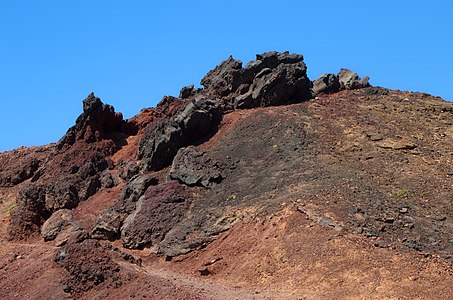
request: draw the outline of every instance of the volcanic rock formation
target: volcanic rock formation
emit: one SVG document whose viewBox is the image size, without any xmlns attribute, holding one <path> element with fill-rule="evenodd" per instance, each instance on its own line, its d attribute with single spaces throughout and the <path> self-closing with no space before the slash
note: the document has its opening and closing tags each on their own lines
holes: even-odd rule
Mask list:
<svg viewBox="0 0 453 300">
<path fill-rule="evenodd" d="M 128 121 L 91 93 L 83 102 L 83 112 L 57 144 L 0 153 L 0 208 L 3 213 L 0 234 L 0 299 L 29 298 L 48 299 L 79 298 L 224 299 L 371 298 L 426 298 L 449 299 L 453 291 L 453 232 L 452 188 L 453 105 L 431 95 L 396 91 L 370 86 L 368 79 L 344 68 L 337 74 L 325 74 L 310 82 L 302 54 L 270 52 L 261 54 L 245 66 L 231 57 L 210 71 L 201 81 L 202 88 L 182 87 L 179 97 L 165 96 L 155 108 L 147 108 Z M 36 290 L 44 282 L 53 288 Z M 210 276 L 213 281 L 204 281 L 198 276 Z"/>
</svg>

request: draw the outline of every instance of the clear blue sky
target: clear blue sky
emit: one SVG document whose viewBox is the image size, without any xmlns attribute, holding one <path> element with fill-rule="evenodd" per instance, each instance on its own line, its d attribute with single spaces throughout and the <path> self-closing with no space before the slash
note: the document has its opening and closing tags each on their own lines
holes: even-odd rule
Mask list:
<svg viewBox="0 0 453 300">
<path fill-rule="evenodd" d="M 57 141 L 73 123 L 82 110 L 82 100 L 92 91 L 105 102 L 111 104 L 128 118 L 138 113 L 141 108 L 155 106 L 164 94 L 178 95 L 180 87 L 194 83 L 198 84 L 204 74 L 230 55 L 245 62 L 255 59 L 255 54 L 271 50 L 296 52 L 304 55 L 311 80 L 325 72 L 336 72 L 342 67 L 350 68 L 362 75 L 370 75 L 372 84 L 395 89 L 421 91 L 440 96 L 447 100 L 453 100 L 453 48 L 452 1 L 283 1 L 93 1 L 17 1 L 0 1 L 0 86 L 1 90 L 0 151 L 23 146 L 40 145 Z"/>
</svg>

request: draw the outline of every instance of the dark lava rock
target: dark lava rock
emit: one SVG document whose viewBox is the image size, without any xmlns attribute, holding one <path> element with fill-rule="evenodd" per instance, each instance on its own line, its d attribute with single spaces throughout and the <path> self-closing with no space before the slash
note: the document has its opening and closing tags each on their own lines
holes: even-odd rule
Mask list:
<svg viewBox="0 0 453 300">
<path fill-rule="evenodd" d="M 370 84 L 368 83 L 369 77 L 367 76 L 362 79 L 358 76 L 358 74 L 347 69 L 341 69 L 337 75 L 333 74 L 325 74 L 321 75 L 318 79 L 313 82 L 313 93 L 316 94 L 325 93 L 327 94 L 339 92 L 341 90 L 349 90 L 370 87 Z"/>
<path fill-rule="evenodd" d="M 56 246 L 59 246 L 70 243 L 80 242 L 88 238 L 88 232 L 81 227 L 80 223 L 75 220 L 72 211 L 67 209 L 63 209 L 55 212 L 51 216 L 43 225 L 41 229 L 41 234 L 45 241 L 49 241 L 56 240 Z"/>
<path fill-rule="evenodd" d="M 118 200 L 114 205 L 98 218 L 92 230 L 91 236 L 96 239 L 104 239 L 113 240 L 117 239 L 121 227 L 125 218 L 136 209 L 136 203 L 139 199 L 151 185 L 156 185 L 158 181 L 154 178 L 149 176 L 135 176 L 124 188 Z"/>
<path fill-rule="evenodd" d="M 358 74 L 347 69 L 341 69 L 339 73 L 338 72 L 338 77 L 341 84 L 341 89 L 351 90 L 354 89 L 358 89 L 370 86 L 368 82 L 369 81 L 369 77 L 367 76 L 363 78 L 363 79 L 358 76 Z"/>
<path fill-rule="evenodd" d="M 222 99 L 225 111 L 238 108 L 250 108 L 264 106 L 281 105 L 306 100 L 312 98 L 311 89 L 311 83 L 306 74 L 306 67 L 303 61 L 303 56 L 286 52 L 281 53 L 275 52 L 269 52 L 255 56 L 257 61 L 252 61 L 244 68 L 242 68 L 242 62 L 235 60 L 231 57 L 212 70 L 202 79 L 201 83 L 205 88 L 205 92 L 213 97 Z"/>
<path fill-rule="evenodd" d="M 124 120 L 123 122 L 123 117 L 121 113 L 116 113 L 113 107 L 107 104 L 103 104 L 100 98 L 94 96 L 92 92 L 83 102 L 83 113 L 78 117 L 74 126 L 70 128 L 64 136 L 60 140 L 57 145 L 57 149 L 60 150 L 67 146 L 73 145 L 78 140 L 80 140 L 89 143 L 97 142 L 102 140 L 110 134 L 114 132 L 122 132 L 122 129 L 130 127 L 130 123 L 128 126 Z M 130 132 L 135 130 L 126 130 Z"/>
<path fill-rule="evenodd" d="M 334 93 L 340 91 L 341 85 L 338 76 L 334 74 L 322 74 L 318 79 L 313 82 L 313 90 L 314 94 L 325 93 Z"/>
<path fill-rule="evenodd" d="M 126 218 L 121 229 L 121 239 L 125 247 L 135 249 L 153 245 L 159 242 L 164 238 L 166 233 L 179 222 L 186 212 L 190 204 L 190 197 L 184 187 L 174 182 L 170 182 L 149 188 L 137 203 L 135 211 Z"/>
<path fill-rule="evenodd" d="M 176 115 L 170 120 L 160 123 L 146 132 L 140 140 L 138 155 L 138 159 L 142 160 L 146 170 L 159 170 L 171 164 L 174 157 L 179 149 L 201 140 L 208 135 L 216 132 L 217 128 L 221 121 L 222 117 L 222 110 L 217 104 L 209 100 L 202 100 L 197 102 L 188 104 L 183 111 Z"/>
<path fill-rule="evenodd" d="M 209 188 L 214 186 L 222 180 L 225 176 L 224 172 L 225 166 L 221 163 L 211 158 L 208 153 L 199 150 L 193 146 L 188 146 L 190 147 L 180 149 L 174 159 L 171 170 L 169 174 L 170 179 L 178 180 L 182 183 L 186 184 L 190 186 L 194 185 L 198 185 Z"/>
</svg>

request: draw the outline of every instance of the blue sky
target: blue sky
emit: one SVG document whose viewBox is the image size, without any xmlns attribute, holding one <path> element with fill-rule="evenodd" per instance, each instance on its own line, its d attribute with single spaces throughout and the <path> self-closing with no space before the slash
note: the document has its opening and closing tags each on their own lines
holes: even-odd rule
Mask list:
<svg viewBox="0 0 453 300">
<path fill-rule="evenodd" d="M 58 140 L 74 122 L 82 110 L 81 101 L 92 91 L 105 102 L 111 104 L 127 118 L 137 114 L 141 108 L 155 106 L 163 95 L 178 95 L 180 87 L 199 83 L 204 74 L 230 55 L 245 62 L 255 59 L 255 54 L 273 50 L 299 53 L 304 55 L 310 78 L 314 79 L 322 73 L 336 72 L 342 67 L 350 68 L 362 75 L 370 75 L 372 84 L 395 89 L 421 91 L 453 100 L 453 46 L 451 17 L 453 13 L 453 5 L 451 1 L 251 1 L 51 1 L 0 1 L 0 84 L 1 90 L 0 151 L 26 146 L 47 144 Z"/>
</svg>

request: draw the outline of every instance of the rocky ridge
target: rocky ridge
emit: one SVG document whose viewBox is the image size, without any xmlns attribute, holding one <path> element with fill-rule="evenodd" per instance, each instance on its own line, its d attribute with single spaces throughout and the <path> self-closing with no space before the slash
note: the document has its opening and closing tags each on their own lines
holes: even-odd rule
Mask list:
<svg viewBox="0 0 453 300">
<path fill-rule="evenodd" d="M 452 126 L 452 105 L 428 95 L 394 91 L 370 86 L 368 79 L 344 68 L 337 74 L 324 74 L 312 82 L 308 77 L 302 55 L 270 52 L 259 55 L 244 67 L 231 57 L 209 72 L 201 81 L 203 88 L 183 87 L 178 98 L 167 96 L 153 109 L 145 109 L 136 117 L 126 120 L 110 106 L 91 94 L 83 102 L 83 112 L 61 140 L 56 144 L 34 149 L 23 149 L 1 154 L 0 159 L 7 167 L 0 171 L 0 187 L 17 189 L 15 207 L 11 209 L 6 236 L 12 241 L 33 239 L 40 235 L 47 242 L 59 247 L 55 262 L 68 272 L 65 289 L 74 296 L 81 295 L 101 284 L 110 287 L 132 280 L 132 276 L 113 260 L 112 249 L 96 241 L 119 243 L 126 249 L 147 249 L 170 260 L 207 247 L 245 219 L 271 216 L 289 207 L 305 216 L 313 223 L 336 230 L 339 235 L 353 234 L 370 239 L 375 247 L 411 249 L 427 255 L 433 253 L 449 260 L 453 255 L 453 237 L 449 230 L 453 216 L 449 213 L 451 192 L 449 162 Z M 121 191 L 117 197 L 109 198 L 107 207 L 88 222 L 74 212 L 82 206 L 113 190 Z M 93 246 L 108 266 L 96 272 L 96 255 L 87 253 Z M 76 267 L 87 256 L 92 257 L 93 269 L 82 270 Z M 418 177 L 413 164 L 431 177 Z M 393 111 L 403 118 L 394 124 Z M 81 286 L 76 282 L 81 278 L 90 284 Z"/>
</svg>

